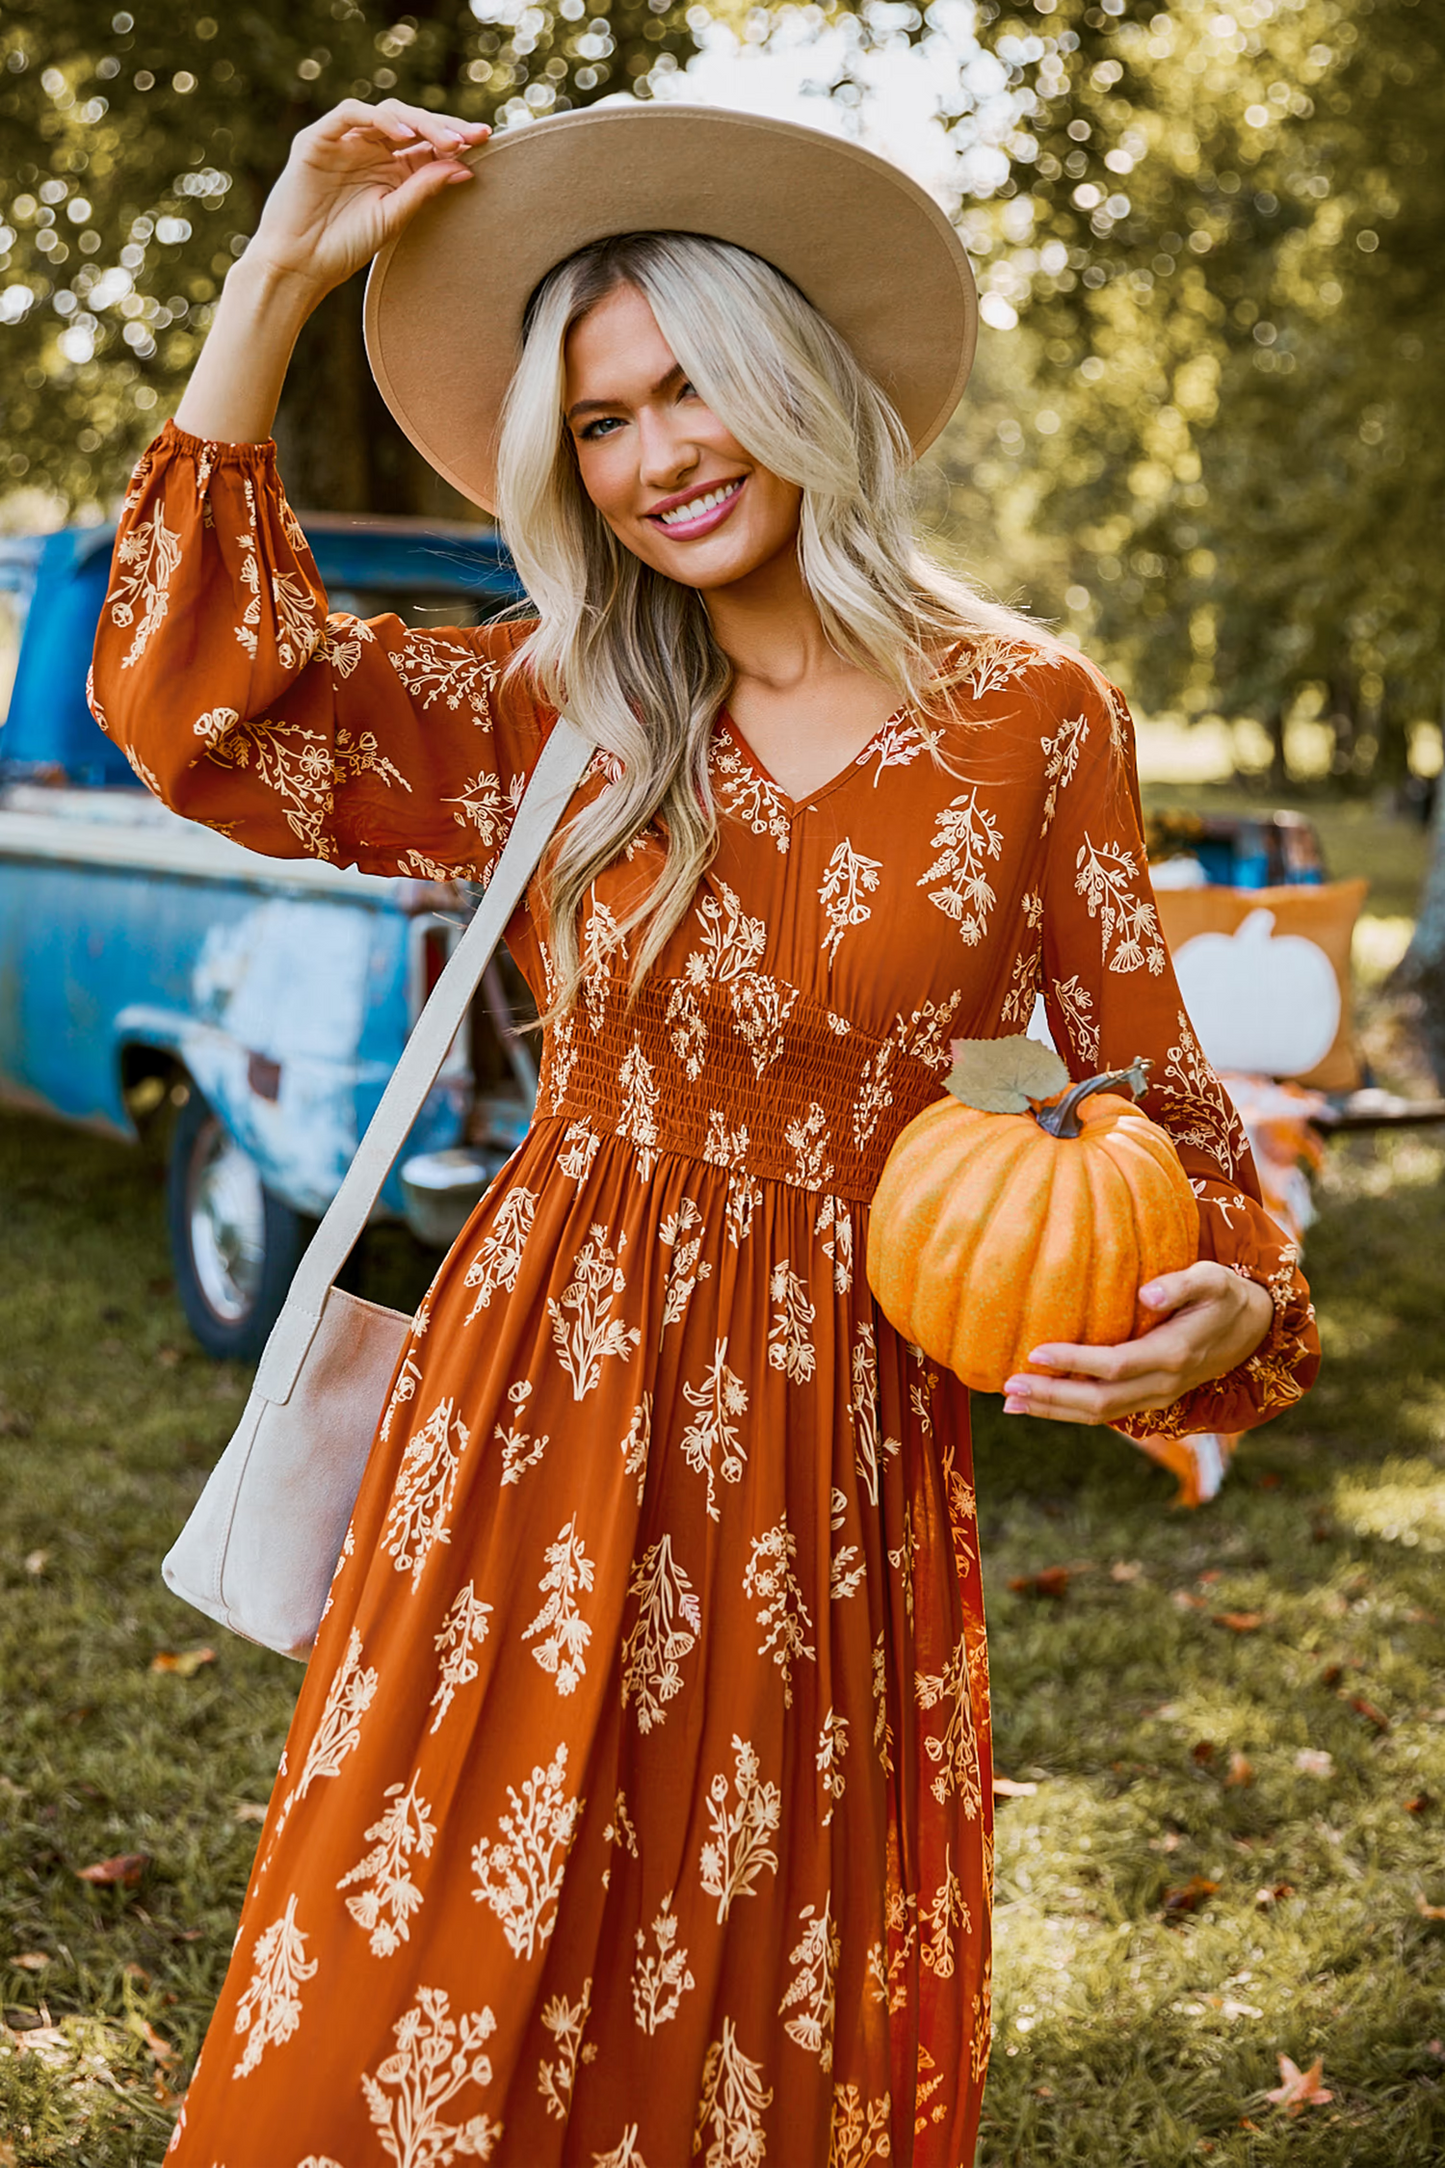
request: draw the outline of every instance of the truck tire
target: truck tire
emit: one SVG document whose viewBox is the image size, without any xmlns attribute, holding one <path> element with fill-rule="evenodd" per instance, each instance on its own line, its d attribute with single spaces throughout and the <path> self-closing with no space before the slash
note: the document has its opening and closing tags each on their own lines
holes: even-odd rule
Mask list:
<svg viewBox="0 0 1445 2168">
<path fill-rule="evenodd" d="M 190 1327 L 203 1349 L 215 1359 L 257 1360 L 283 1304 L 310 1225 L 264 1187 L 258 1171 L 193 1083 L 172 1125 L 168 1170 L 168 1221 L 177 1292 Z"/>
</svg>

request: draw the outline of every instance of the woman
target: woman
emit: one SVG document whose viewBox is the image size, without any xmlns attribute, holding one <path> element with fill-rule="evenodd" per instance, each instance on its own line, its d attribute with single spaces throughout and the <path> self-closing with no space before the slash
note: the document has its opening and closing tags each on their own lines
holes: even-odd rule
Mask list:
<svg viewBox="0 0 1445 2168">
<path fill-rule="evenodd" d="M 972 2161 L 987 2051 L 991 1791 L 986 1661 L 965 1393 L 891 1333 L 861 1278 L 867 1204 L 893 1136 L 938 1093 L 952 1039 L 1025 1028 L 1038 990 L 1076 1074 L 1152 1056 L 1151 1112 L 1173 1132 L 1199 1197 L 1203 1261 L 1143 1291 L 1161 1322 L 1125 1349 L 1050 1348 L 1006 1403 L 1052 1419 L 1243 1428 L 1299 1394 L 1315 1364 L 1308 1297 L 1180 1006 L 1143 872 L 1127 712 L 1091 668 L 931 567 L 911 542 L 901 504 L 910 438 L 874 379 L 889 377 L 916 444 L 941 422 L 967 368 L 964 335 L 920 361 L 972 288 L 937 213 L 878 161 L 800 129 L 643 109 L 550 122 L 478 157 L 479 128 L 394 103 L 344 106 L 304 133 L 225 294 L 183 406 L 137 469 L 96 652 L 96 713 L 167 802 L 261 850 L 484 879 L 560 699 L 600 752 L 510 941 L 547 1017 L 536 1125 L 437 1275 L 400 1365 L 289 1738 L 224 1991 L 173 2144 L 185 2168 L 349 2168 L 481 2158 L 519 2168 Z M 266 441 L 294 334 L 320 295 L 389 241 L 405 307 L 372 296 L 372 351 L 405 427 L 482 502 L 498 500 L 537 618 L 445 635 L 329 616 Z M 588 242 L 508 213 L 548 159 L 575 162 L 557 206 L 613 202 Z M 465 204 L 494 253 L 425 309 L 416 298 Z M 522 243 L 537 251 L 523 353 L 486 325 Z M 514 374 L 501 433 L 477 383 Z M 446 400 L 470 398 L 483 426 L 445 428 Z M 804 263 L 789 235 L 818 195 Z M 875 283 L 855 302 L 865 226 Z M 648 235 L 665 201 L 680 230 Z"/>
</svg>

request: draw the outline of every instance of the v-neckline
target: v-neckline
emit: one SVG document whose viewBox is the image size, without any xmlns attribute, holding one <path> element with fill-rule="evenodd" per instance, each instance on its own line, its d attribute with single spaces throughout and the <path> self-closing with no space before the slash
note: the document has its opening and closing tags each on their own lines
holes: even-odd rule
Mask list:
<svg viewBox="0 0 1445 2168">
<path fill-rule="evenodd" d="M 758 778 L 776 797 L 786 809 L 790 821 L 802 813 L 812 810 L 846 783 L 857 769 L 865 765 L 878 742 L 890 728 L 912 712 L 911 703 L 905 703 L 890 713 L 877 727 L 848 763 L 819 786 L 798 798 L 791 797 L 765 766 L 726 706 L 719 711 L 718 722 Z"/>
</svg>

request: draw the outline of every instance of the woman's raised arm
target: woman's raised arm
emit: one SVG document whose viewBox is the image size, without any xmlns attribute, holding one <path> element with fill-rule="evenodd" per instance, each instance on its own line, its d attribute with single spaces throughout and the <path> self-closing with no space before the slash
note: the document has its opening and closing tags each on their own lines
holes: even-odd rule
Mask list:
<svg viewBox="0 0 1445 2168">
<path fill-rule="evenodd" d="M 505 670 L 520 635 L 514 626 L 412 631 L 398 618 L 333 615 L 309 547 L 283 492 L 268 434 L 296 333 L 315 304 L 397 232 L 428 197 L 470 174 L 459 154 L 485 130 L 390 103 L 376 108 L 348 102 L 300 135 L 246 254 L 232 271 L 207 343 L 178 413 L 140 461 L 123 511 L 95 648 L 91 708 L 149 788 L 175 810 L 268 855 L 322 857 L 380 872 L 488 877 L 548 720 L 524 681 Z"/>
<path fill-rule="evenodd" d="M 348 99 L 296 136 L 285 168 L 266 201 L 257 231 L 227 278 L 209 335 L 176 415 L 177 426 L 195 437 L 217 442 L 259 442 L 269 437 L 294 344 L 305 321 L 326 294 L 362 267 L 441 189 L 472 179 L 460 153 L 486 139 L 488 127 L 387 100 L 375 106 Z"/>
</svg>

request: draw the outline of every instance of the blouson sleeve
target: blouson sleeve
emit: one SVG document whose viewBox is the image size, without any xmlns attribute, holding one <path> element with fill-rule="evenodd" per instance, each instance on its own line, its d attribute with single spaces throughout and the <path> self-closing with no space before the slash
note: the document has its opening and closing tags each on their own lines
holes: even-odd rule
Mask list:
<svg viewBox="0 0 1445 2168">
<path fill-rule="evenodd" d="M 1118 1428 L 1134 1435 L 1246 1430 L 1300 1398 L 1319 1368 L 1319 1337 L 1297 1249 L 1265 1211 L 1251 1155 L 1233 1105 L 1206 1060 L 1190 1025 L 1163 938 L 1146 868 L 1132 723 L 1122 695 L 1086 667 L 1070 661 L 1055 737 L 1044 741 L 1047 843 L 1042 901 L 1043 991 L 1051 1032 L 1074 1077 L 1124 1068 L 1140 1055 L 1152 1063 L 1144 1109 L 1172 1138 L 1199 1204 L 1201 1254 L 1265 1286 L 1274 1301 L 1273 1326 L 1256 1353 L 1236 1369 L 1195 1389 L 1167 1408 L 1120 1420 Z"/>
<path fill-rule="evenodd" d="M 174 810 L 266 855 L 324 858 L 380 874 L 488 878 L 552 717 L 506 667 L 525 625 L 413 632 L 397 617 L 330 614 L 315 562 L 276 475 L 274 445 L 206 443 L 167 424 L 137 466 L 118 531 L 110 585 L 98 628 L 91 684 L 91 709 L 147 787 Z"/>
</svg>

